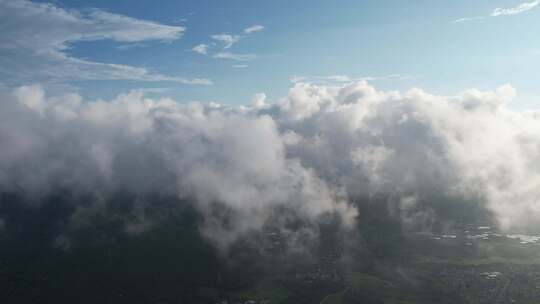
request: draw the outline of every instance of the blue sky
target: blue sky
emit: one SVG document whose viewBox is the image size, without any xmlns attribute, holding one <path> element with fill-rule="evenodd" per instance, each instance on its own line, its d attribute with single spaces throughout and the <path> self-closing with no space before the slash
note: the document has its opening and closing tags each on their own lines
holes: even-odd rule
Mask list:
<svg viewBox="0 0 540 304">
<path fill-rule="evenodd" d="M 159 88 L 155 94 L 164 94 L 180 101 L 213 101 L 231 104 L 249 103 L 254 93 L 265 92 L 271 101 L 284 96 L 292 85 L 291 80 L 336 83 L 358 79 L 367 79 L 378 88 L 400 90 L 417 87 L 439 94 L 452 95 L 469 88 L 489 90 L 508 82 L 518 90 L 518 97 L 513 106 L 518 109 L 538 108 L 536 101 L 540 99 L 540 89 L 537 76 L 540 70 L 540 4 L 533 0 L 373 1 L 287 1 L 283 0 L 267 1 L 210 1 L 206 0 L 186 1 L 92 1 L 84 0 L 27 2 L 15 0 L 0 0 L 4 13 L 0 12 L 3 41 L 0 45 L 0 83 L 7 87 L 33 83 L 46 83 L 58 89 L 76 89 L 87 98 L 109 98 L 132 89 Z M 193 48 L 201 44 L 207 45 L 206 54 L 197 53 Z M 45 39 L 31 38 L 26 45 L 23 41 L 37 32 Z M 238 42 L 228 45 L 227 39 Z M 23 12 L 38 14 L 39 18 Z M 31 69 L 39 69 L 38 76 Z"/>
</svg>

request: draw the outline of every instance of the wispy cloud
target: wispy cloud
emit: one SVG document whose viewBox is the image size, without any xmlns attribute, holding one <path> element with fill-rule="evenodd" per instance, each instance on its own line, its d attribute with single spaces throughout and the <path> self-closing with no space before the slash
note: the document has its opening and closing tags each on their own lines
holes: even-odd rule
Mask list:
<svg viewBox="0 0 540 304">
<path fill-rule="evenodd" d="M 188 19 L 186 18 L 180 18 L 175 20 L 174 19 L 173 23 L 184 23 L 188 21 Z"/>
<path fill-rule="evenodd" d="M 73 79 L 84 80 L 130 80 L 154 82 L 174 82 L 189 85 L 213 85 L 212 80 L 205 78 L 193 78 L 193 79 L 156 73 L 154 73 L 145 68 L 119 64 L 103 63 L 95 62 L 71 57 L 62 54 L 57 58 L 53 59 L 40 69 L 46 78 L 50 79 L 67 80 Z"/>
<path fill-rule="evenodd" d="M 485 17 L 483 16 L 478 16 L 476 17 L 462 18 L 454 20 L 453 23 L 462 23 L 464 22 L 473 21 L 485 19 Z"/>
<path fill-rule="evenodd" d="M 230 60 L 239 61 L 248 61 L 256 59 L 258 56 L 254 54 L 243 54 L 227 52 L 221 52 L 213 55 L 213 58 L 220 59 Z"/>
<path fill-rule="evenodd" d="M 494 17 L 506 15 L 516 15 L 530 10 L 534 8 L 540 4 L 540 0 L 536 0 L 531 2 L 526 2 L 514 7 L 510 8 L 497 8 L 493 10 L 490 16 Z"/>
<path fill-rule="evenodd" d="M 165 25 L 150 21 L 137 19 L 96 9 L 83 11 L 65 10 L 51 4 L 37 3 L 24 0 L 16 0 L 8 1 L 0 0 L 0 26 L 3 30 L 0 45 L 0 75 L 8 76 L 15 83 L 20 82 L 57 80 L 61 81 L 72 80 L 113 80 L 117 79 L 143 81 L 170 81 L 188 84 L 207 84 L 211 81 L 204 79 L 189 79 L 151 72 L 144 68 L 117 64 L 95 62 L 85 59 L 81 59 L 68 55 L 65 51 L 74 43 L 82 41 L 110 40 L 131 45 L 149 41 L 170 42 L 181 38 L 186 29 L 185 27 Z"/>
<path fill-rule="evenodd" d="M 229 48 L 234 44 L 238 42 L 241 38 L 241 37 L 237 35 L 232 35 L 223 33 L 221 34 L 212 35 L 211 38 L 217 41 L 222 43 L 224 45 L 224 49 L 228 49 Z"/>
<path fill-rule="evenodd" d="M 534 0 L 536 1 L 522 3 L 514 7 L 508 8 L 496 8 L 487 16 L 467 17 L 454 20 L 453 23 L 461 23 L 471 21 L 483 20 L 489 17 L 497 17 L 502 16 L 517 15 L 525 12 L 531 10 L 536 7 L 540 4 L 540 0 Z"/>
<path fill-rule="evenodd" d="M 206 55 L 208 52 L 208 45 L 206 44 L 200 44 L 193 47 L 192 51 L 193 51 L 200 54 Z"/>
<path fill-rule="evenodd" d="M 261 31 L 265 29 L 265 27 L 261 25 L 254 25 L 243 29 L 244 35 L 234 35 L 226 33 L 211 35 L 210 38 L 216 41 L 221 44 L 222 50 L 226 50 L 230 48 L 241 40 L 247 37 L 253 33 Z M 239 61 L 247 61 L 252 60 L 259 57 L 254 54 L 245 54 L 235 53 L 227 51 L 222 51 L 216 53 L 212 55 L 213 58 L 220 59 Z M 192 51 L 204 55 L 208 55 L 210 49 L 214 47 L 217 44 L 214 42 L 210 42 L 197 45 L 193 47 Z M 247 65 L 235 65 L 234 68 L 243 68 L 247 67 Z"/>
<path fill-rule="evenodd" d="M 249 66 L 245 64 L 239 64 L 237 65 L 233 65 L 233 68 L 241 69 L 246 68 Z"/>
<path fill-rule="evenodd" d="M 265 27 L 261 25 L 254 25 L 245 29 L 244 28 L 244 33 L 249 34 L 260 31 L 264 30 Z"/>
</svg>

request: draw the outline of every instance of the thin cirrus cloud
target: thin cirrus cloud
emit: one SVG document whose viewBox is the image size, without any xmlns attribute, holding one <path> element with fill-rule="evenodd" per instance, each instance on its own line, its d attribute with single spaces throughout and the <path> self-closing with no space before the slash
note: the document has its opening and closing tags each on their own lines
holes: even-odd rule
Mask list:
<svg viewBox="0 0 540 304">
<path fill-rule="evenodd" d="M 265 29 L 265 27 L 261 25 L 254 25 L 244 29 L 243 31 L 246 35 L 233 35 L 226 33 L 211 35 L 210 38 L 220 44 L 223 50 L 231 49 L 230 48 L 244 38 L 253 33 L 261 31 Z M 258 57 L 257 55 L 253 54 L 243 54 L 235 53 L 227 51 L 220 51 L 211 56 L 216 59 L 220 59 L 240 61 L 247 61 L 252 60 Z M 194 52 L 203 55 L 208 55 L 208 52 L 211 46 L 217 43 L 202 43 L 193 47 L 192 50 Z M 237 65 L 233 67 L 238 68 Z M 243 68 L 244 66 L 239 67 Z"/>
<path fill-rule="evenodd" d="M 95 62 L 90 60 L 77 58 L 67 54 L 66 50 L 75 42 L 107 40 L 123 43 L 134 44 L 153 41 L 167 43 L 180 39 L 185 31 L 186 27 L 165 25 L 150 21 L 137 19 L 96 9 L 92 9 L 84 11 L 66 10 L 51 4 L 37 3 L 24 0 L 7 1 L 0 0 L 0 26 L 3 30 L 0 45 L 0 74 L 14 83 L 49 80 L 57 81 L 78 80 L 123 80 L 146 81 L 168 81 L 186 84 L 212 84 L 209 79 L 193 79 L 156 73 L 145 68 L 121 64 Z"/>
<path fill-rule="evenodd" d="M 261 25 L 254 25 L 245 29 L 244 28 L 244 33 L 249 34 L 260 31 L 264 30 L 265 27 Z"/>
<path fill-rule="evenodd" d="M 231 47 L 236 43 L 246 36 L 244 36 L 227 34 L 228 33 L 222 33 L 220 34 L 212 35 L 211 38 L 223 44 L 223 49 L 227 49 Z M 244 33 L 248 35 L 257 32 L 261 31 L 265 29 L 265 27 L 261 25 L 254 25 L 244 29 Z"/>
<path fill-rule="evenodd" d="M 244 54 L 228 52 L 220 52 L 213 55 L 213 58 L 219 59 L 223 59 L 237 61 L 248 61 L 253 60 L 257 58 L 257 55 L 253 54 Z"/>
<path fill-rule="evenodd" d="M 536 1 L 522 3 L 514 7 L 508 8 L 497 8 L 493 9 L 489 16 L 483 16 L 469 17 L 457 19 L 452 22 L 454 23 L 461 23 L 471 21 L 482 20 L 491 17 L 507 16 L 516 15 L 526 12 L 535 8 L 540 4 L 540 0 L 534 0 Z"/>
<path fill-rule="evenodd" d="M 455 20 L 451 23 L 461 23 L 471 21 L 482 20 L 486 18 L 483 16 L 476 16 L 478 17 L 474 17 L 460 18 Z"/>
<path fill-rule="evenodd" d="M 497 8 L 492 11 L 491 16 L 494 17 L 506 15 L 514 15 L 522 13 L 530 10 L 534 8 L 540 4 L 540 0 L 535 0 L 535 1 L 523 3 L 515 7 L 509 8 Z"/>
</svg>

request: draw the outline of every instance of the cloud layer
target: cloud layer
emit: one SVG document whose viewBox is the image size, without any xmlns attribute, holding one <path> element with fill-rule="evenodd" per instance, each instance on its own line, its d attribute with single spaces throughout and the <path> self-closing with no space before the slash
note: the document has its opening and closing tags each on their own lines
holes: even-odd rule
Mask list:
<svg viewBox="0 0 540 304">
<path fill-rule="evenodd" d="M 163 193 L 191 200 L 204 219 L 201 231 L 218 246 L 225 248 L 236 240 L 271 223 L 282 231 L 288 229 L 284 217 L 293 216 L 308 224 L 315 223 L 328 214 L 337 215 L 345 227 L 352 227 L 358 211 L 354 203 L 357 198 L 385 196 L 395 201 L 402 210 L 413 210 L 422 203 L 421 215 L 436 216 L 430 208 L 433 198 L 445 198 L 447 203 L 476 200 L 496 216 L 498 224 L 505 229 L 537 227 L 540 216 L 540 166 L 537 161 L 540 151 L 540 115 L 535 112 L 520 113 L 506 108 L 516 93 L 511 86 L 505 85 L 492 92 L 469 90 L 456 97 L 435 96 L 416 88 L 404 93 L 379 91 L 363 81 L 340 86 L 326 86 L 296 83 L 287 96 L 274 103 L 267 103 L 264 94 L 255 95 L 252 106 L 228 107 L 212 104 L 180 104 L 168 98 L 148 99 L 138 90 L 109 101 L 84 101 L 76 93 L 50 97 L 41 86 L 24 86 L 3 95 L 0 106 L 0 187 L 3 191 L 15 189 L 38 196 L 58 188 L 103 195 L 122 189 L 141 196 L 150 193 Z"/>
</svg>

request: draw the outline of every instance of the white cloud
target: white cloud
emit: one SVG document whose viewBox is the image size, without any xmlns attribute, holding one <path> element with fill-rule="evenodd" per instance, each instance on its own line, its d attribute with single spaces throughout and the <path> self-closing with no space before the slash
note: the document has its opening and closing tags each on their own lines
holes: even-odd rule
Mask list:
<svg viewBox="0 0 540 304">
<path fill-rule="evenodd" d="M 253 54 L 243 54 L 227 52 L 221 52 L 213 55 L 214 58 L 218 59 L 222 59 L 238 61 L 248 61 L 253 60 L 257 58 L 257 55 Z"/>
<path fill-rule="evenodd" d="M 254 108 L 262 108 L 266 106 L 266 94 L 264 93 L 256 93 L 252 98 L 252 103 L 251 103 Z"/>
<path fill-rule="evenodd" d="M 212 85 L 212 80 L 205 78 L 196 78 L 190 79 L 181 77 L 165 75 L 149 72 L 147 69 L 133 66 L 116 64 L 94 62 L 66 56 L 62 53 L 50 57 L 48 62 L 42 64 L 41 72 L 45 78 L 54 79 L 62 79 L 67 80 L 71 79 L 94 80 L 131 80 L 155 82 L 165 81 L 166 82 L 174 82 L 189 85 Z"/>
<path fill-rule="evenodd" d="M 540 0 L 536 0 L 531 2 L 525 2 L 514 7 L 510 8 L 495 8 L 489 16 L 482 16 L 462 18 L 454 20 L 453 23 L 461 23 L 471 21 L 483 20 L 489 17 L 495 17 L 520 14 L 530 10 L 534 8 L 540 4 Z"/>
<path fill-rule="evenodd" d="M 4 29 L 0 43 L 0 51 L 2 55 L 0 61 L 0 74 L 8 75 L 12 82 L 18 83 L 27 81 L 94 79 L 105 80 L 118 79 L 148 81 L 160 80 L 173 81 L 181 83 L 200 83 L 200 80 L 192 80 L 150 72 L 144 68 L 115 64 L 95 62 L 70 56 L 65 53 L 71 44 L 81 41 L 108 40 L 132 44 L 149 41 L 168 42 L 179 39 L 185 31 L 185 27 L 165 25 L 145 20 L 136 19 L 95 9 L 86 11 L 65 10 L 50 4 L 38 3 L 22 0 L 0 0 L 0 27 Z"/>
<path fill-rule="evenodd" d="M 535 0 L 535 1 L 523 3 L 515 7 L 509 8 L 497 8 L 492 11 L 491 16 L 494 17 L 506 15 L 514 15 L 522 13 L 530 10 L 534 8 L 540 4 L 540 0 Z"/>
<path fill-rule="evenodd" d="M 461 23 L 471 21 L 482 20 L 486 18 L 483 16 L 477 16 L 479 17 L 462 18 L 454 20 L 453 23 Z"/>
<path fill-rule="evenodd" d="M 223 49 L 227 49 L 231 48 L 234 44 L 238 43 L 241 39 L 247 36 L 233 35 L 225 33 L 220 34 L 216 34 L 211 36 L 211 40 L 212 39 L 222 44 Z M 247 54 L 237 54 L 229 52 L 221 52 L 214 54 L 213 58 L 223 59 L 227 59 L 241 61 L 245 61 L 254 59 L 257 55 Z M 244 33 L 249 34 L 263 30 L 264 26 L 259 25 L 255 25 L 244 29 Z M 202 54 L 207 54 L 209 48 L 208 44 L 201 44 L 192 49 L 195 51 Z M 233 66 L 236 68 L 248 67 L 243 65 Z"/>
<path fill-rule="evenodd" d="M 231 35 L 223 33 L 224 34 L 220 34 L 212 35 L 211 38 L 222 43 L 225 50 L 226 49 L 227 49 L 231 47 L 231 46 L 239 41 L 241 37 L 237 35 Z"/>
<path fill-rule="evenodd" d="M 279 101 L 277 118 L 284 130 L 289 130 L 301 137 L 297 144 L 289 147 L 289 155 L 300 158 L 309 167 L 313 167 L 323 179 L 336 187 L 345 187 L 350 195 L 385 194 L 400 198 L 412 195 L 427 201 L 439 191 L 452 201 L 467 200 L 480 200 L 488 210 L 494 213 L 500 226 L 505 229 L 538 228 L 540 215 L 540 166 L 535 162 L 540 152 L 540 120 L 529 113 L 512 112 L 506 105 L 515 97 L 515 90 L 509 85 L 502 86 L 494 92 L 485 92 L 473 89 L 452 98 L 428 94 L 418 89 L 413 89 L 403 95 L 395 92 L 379 92 L 363 81 L 336 87 L 319 86 L 305 83 L 296 84 L 287 97 Z"/>
<path fill-rule="evenodd" d="M 205 55 L 208 53 L 208 45 L 204 44 L 200 44 L 198 45 L 194 46 L 192 50 L 197 53 Z"/>
<path fill-rule="evenodd" d="M 190 200 L 203 217 L 201 231 L 219 246 L 226 247 L 240 237 L 263 228 L 268 222 L 284 230 L 288 228 L 276 214 L 283 210 L 307 223 L 315 223 L 326 214 L 334 214 L 350 225 L 358 212 L 351 202 L 368 197 L 382 197 L 399 212 L 405 212 L 403 224 L 412 227 L 415 221 L 427 222 L 436 215 L 433 203 L 448 204 L 442 209 L 463 208 L 463 202 L 472 201 L 492 213 L 502 229 L 538 228 L 540 224 L 540 117 L 536 111 L 516 112 L 506 106 L 516 97 L 516 90 L 508 84 L 493 91 L 468 90 L 453 97 L 433 95 L 416 88 L 403 93 L 381 91 L 363 81 L 331 86 L 297 82 L 286 96 L 272 103 L 261 93 L 254 95 L 251 106 L 230 107 L 213 104 L 180 104 L 169 98 L 153 99 L 143 95 L 144 91 L 133 91 L 111 100 L 85 101 L 75 93 L 51 97 L 41 86 L 23 86 L 12 92 L 1 91 L 0 116 L 0 189 L 17 189 L 38 195 L 57 188 L 92 191 L 105 195 L 119 188 L 141 195 L 158 192 Z M 219 205 L 227 211 L 220 214 Z M 341 81 L 345 77 L 331 77 Z"/>
<path fill-rule="evenodd" d="M 238 110 L 212 105 L 178 103 L 168 98 L 152 99 L 144 96 L 140 90 L 121 95 L 110 101 L 83 101 L 79 95 L 48 96 L 41 86 L 28 86 L 17 89 L 12 97 L 4 95 L 0 108 L 0 129 L 5 136 L 0 137 L 0 159 L 0 190 L 19 186 L 29 193 L 45 193 L 60 184 L 74 190 L 87 189 L 105 196 L 112 189 L 120 187 L 135 194 L 164 193 L 191 201 L 204 219 L 200 230 L 220 247 L 225 247 L 242 235 L 261 229 L 270 222 L 278 228 L 286 230 L 274 217 L 279 210 L 287 209 L 289 215 L 295 214 L 307 222 L 316 222 L 321 215 L 337 213 L 350 224 L 355 214 L 354 209 L 337 196 L 311 169 L 303 167 L 299 160 L 288 158 L 276 121 L 268 115 L 249 114 Z M 264 105 L 265 95 L 259 94 L 254 102 L 258 105 Z M 218 213 L 219 207 L 227 208 L 227 213 Z M 234 219 L 226 225 L 222 217 Z"/>
<path fill-rule="evenodd" d="M 246 68 L 249 66 L 244 64 L 240 64 L 238 65 L 233 65 L 234 68 L 241 69 Z"/>
<path fill-rule="evenodd" d="M 244 33 L 249 34 L 256 32 L 261 31 L 265 29 L 265 27 L 261 25 L 254 25 L 245 29 L 244 28 Z"/>
<path fill-rule="evenodd" d="M 135 42 L 149 40 L 171 41 L 179 39 L 185 31 L 185 27 L 177 26 L 172 26 L 160 24 L 150 21 L 142 20 L 94 9 L 87 16 L 80 19 L 79 21 L 83 21 L 86 25 L 81 27 L 81 32 L 75 34 L 75 38 L 67 40 L 67 42 L 75 40 L 98 40 L 109 39 L 122 42 Z M 92 26 L 87 26 L 89 21 Z"/>
</svg>

